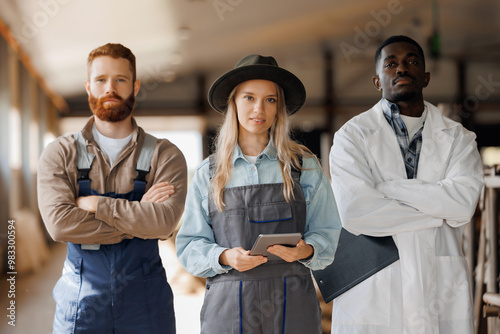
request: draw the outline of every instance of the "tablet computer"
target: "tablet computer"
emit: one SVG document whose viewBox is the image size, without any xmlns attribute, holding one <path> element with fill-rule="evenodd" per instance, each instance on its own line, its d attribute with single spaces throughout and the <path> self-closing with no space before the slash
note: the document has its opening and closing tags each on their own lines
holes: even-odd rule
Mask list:
<svg viewBox="0 0 500 334">
<path fill-rule="evenodd" d="M 296 246 L 303 234 L 299 233 L 284 233 L 282 234 L 260 234 L 253 246 L 251 250 L 250 255 L 262 255 L 267 257 L 270 259 L 279 259 L 279 257 L 267 252 L 267 247 L 277 244 L 287 246 Z"/>
</svg>

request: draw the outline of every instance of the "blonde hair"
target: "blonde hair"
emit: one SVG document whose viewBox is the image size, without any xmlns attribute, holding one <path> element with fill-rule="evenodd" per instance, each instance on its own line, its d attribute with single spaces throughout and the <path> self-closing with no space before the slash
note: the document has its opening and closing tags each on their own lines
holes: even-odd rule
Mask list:
<svg viewBox="0 0 500 334">
<path fill-rule="evenodd" d="M 284 93 L 281 87 L 275 83 L 277 94 L 277 113 L 276 118 L 269 131 L 270 142 L 277 151 L 277 158 L 280 164 L 284 182 L 283 193 L 286 201 L 288 202 L 294 197 L 293 190 L 294 182 L 291 173 L 293 169 L 302 170 L 299 160 L 300 157 L 315 157 L 313 153 L 306 147 L 292 140 L 290 136 L 290 124 L 287 113 L 284 98 Z M 216 167 L 214 175 L 211 181 L 211 189 L 213 196 L 213 200 L 217 209 L 222 212 L 225 205 L 223 201 L 223 191 L 230 179 L 233 165 L 232 162 L 233 153 L 238 144 L 239 130 L 235 97 L 239 84 L 231 92 L 228 98 L 227 111 L 222 125 L 216 140 Z"/>
</svg>

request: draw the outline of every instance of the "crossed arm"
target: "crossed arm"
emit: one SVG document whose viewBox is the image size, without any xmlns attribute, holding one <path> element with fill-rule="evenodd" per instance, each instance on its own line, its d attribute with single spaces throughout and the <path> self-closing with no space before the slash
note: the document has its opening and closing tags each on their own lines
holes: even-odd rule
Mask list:
<svg viewBox="0 0 500 334">
<path fill-rule="evenodd" d="M 444 222 L 453 227 L 467 223 L 474 211 L 482 185 L 482 166 L 474 141 L 474 136 L 470 134 L 461 136 L 453 147 L 442 179 L 434 183 L 413 179 L 402 179 L 377 182 L 373 174 L 378 172 L 376 166 L 370 166 L 366 158 L 367 152 L 363 151 L 363 147 L 352 134 L 348 135 L 343 130 L 336 134 L 330 157 L 333 189 L 336 196 L 344 227 L 352 233 L 376 236 L 384 236 L 442 226 Z"/>
<path fill-rule="evenodd" d="M 187 170 L 185 160 L 178 148 L 168 142 L 159 142 L 158 156 L 150 175 L 153 185 L 146 193 L 141 202 L 130 202 L 125 199 L 112 198 L 101 196 L 88 196 L 75 199 L 77 188 L 72 171 L 75 165 L 71 165 L 75 159 L 70 156 L 66 148 L 68 143 L 54 142 L 45 149 L 39 161 L 38 176 L 38 194 L 39 208 L 48 231 L 52 238 L 56 241 L 91 244 L 113 244 L 125 239 L 137 237 L 144 239 L 166 239 L 172 234 L 183 212 L 187 183 Z"/>
<path fill-rule="evenodd" d="M 153 185 L 143 196 L 140 202 L 142 203 L 147 202 L 157 203 L 161 203 L 170 197 L 175 191 L 175 187 L 167 182 L 160 182 L 160 183 Z M 81 196 L 76 199 L 76 206 L 82 209 L 92 213 L 96 213 L 99 196 L 95 195 L 90 196 Z"/>
</svg>

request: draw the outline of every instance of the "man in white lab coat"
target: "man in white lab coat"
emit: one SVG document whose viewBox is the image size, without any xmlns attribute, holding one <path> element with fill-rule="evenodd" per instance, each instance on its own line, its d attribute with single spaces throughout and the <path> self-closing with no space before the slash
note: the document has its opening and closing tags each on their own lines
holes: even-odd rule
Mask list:
<svg viewBox="0 0 500 334">
<path fill-rule="evenodd" d="M 335 135 L 330 155 L 332 185 L 344 228 L 353 234 L 375 236 L 392 236 L 397 246 L 400 259 L 367 279 L 334 300 L 332 320 L 332 333 L 406 334 L 415 333 L 430 334 L 437 333 L 456 334 L 473 332 L 473 317 L 471 287 L 468 269 L 461 246 L 464 228 L 474 213 L 483 183 L 483 170 L 475 139 L 475 134 L 465 129 L 462 125 L 443 116 L 439 109 L 424 100 L 422 92 L 429 82 L 430 74 L 425 71 L 425 61 L 422 49 L 415 41 L 405 36 L 392 36 L 382 43 L 375 55 L 376 74 L 373 78 L 374 85 L 382 94 L 382 99 L 369 110 L 348 121 Z"/>
</svg>

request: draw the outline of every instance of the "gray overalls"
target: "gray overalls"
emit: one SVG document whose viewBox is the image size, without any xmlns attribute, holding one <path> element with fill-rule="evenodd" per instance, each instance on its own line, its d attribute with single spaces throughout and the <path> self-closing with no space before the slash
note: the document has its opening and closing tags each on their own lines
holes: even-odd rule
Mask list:
<svg viewBox="0 0 500 334">
<path fill-rule="evenodd" d="M 205 299 L 201 312 L 201 333 L 221 334 L 292 333 L 302 334 L 321 333 L 321 312 L 309 268 L 298 262 L 290 263 L 280 260 L 272 260 L 249 271 L 241 272 L 233 269 L 228 272 L 207 279 Z M 262 233 L 281 233 L 304 232 L 306 217 L 306 205 L 300 181 L 300 171 L 293 171 L 294 187 L 294 198 L 288 204 L 283 196 L 283 183 L 251 185 L 224 189 L 223 199 L 226 206 L 224 212 L 218 212 L 211 198 L 209 202 L 209 213 L 217 245 L 229 248 L 240 246 L 247 250 L 251 248 L 258 235 Z M 211 177 L 215 170 L 215 162 L 212 155 L 210 161 L 210 171 Z"/>
</svg>

